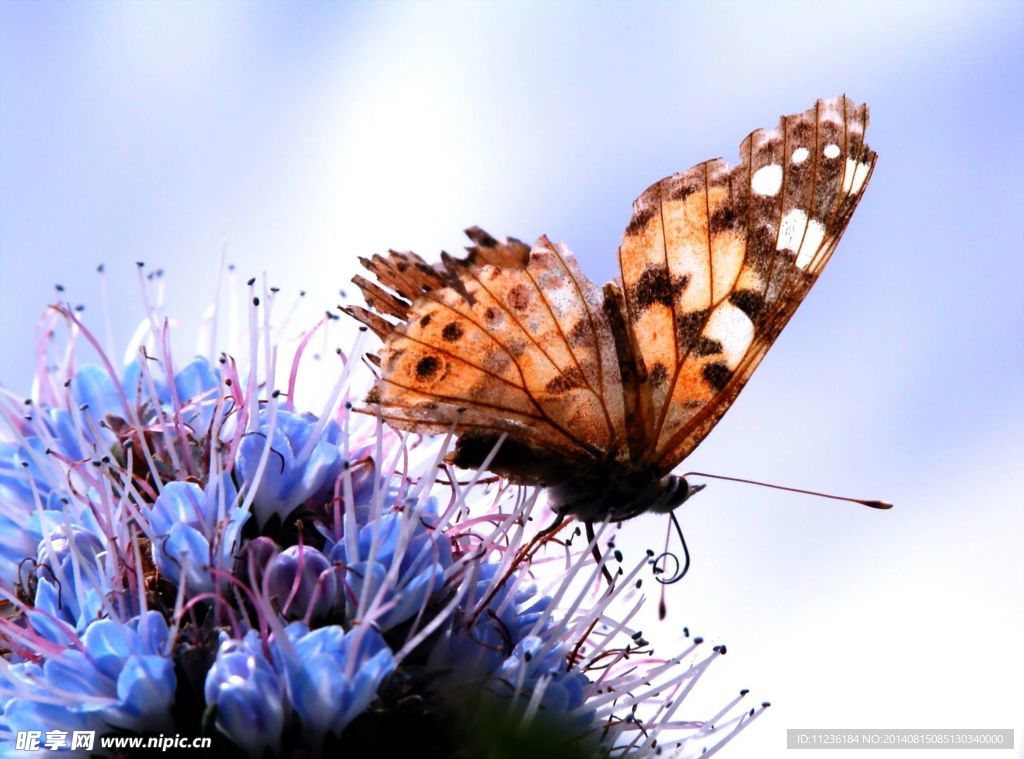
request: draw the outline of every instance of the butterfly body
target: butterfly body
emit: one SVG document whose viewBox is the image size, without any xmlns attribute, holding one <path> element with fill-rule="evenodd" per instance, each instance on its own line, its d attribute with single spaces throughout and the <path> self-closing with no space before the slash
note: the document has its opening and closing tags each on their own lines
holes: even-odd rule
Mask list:
<svg viewBox="0 0 1024 759">
<path fill-rule="evenodd" d="M 622 521 L 647 511 L 669 511 L 696 490 L 670 472 L 700 443 L 733 401 L 823 269 L 867 185 L 876 157 L 863 142 L 868 109 L 838 97 L 781 120 L 778 130 L 753 132 L 741 145 L 741 162 L 733 168 L 716 159 L 658 181 L 637 198 L 618 253 L 621 277 L 600 289 L 585 276 L 567 248 L 542 237 L 531 247 L 513 238 L 499 241 L 476 227 L 466 231 L 473 243 L 464 259 L 446 255 L 434 267 L 412 253 L 391 252 L 362 261 L 377 281 L 355 277 L 370 307 L 346 309 L 380 336 L 385 345 L 376 359 L 382 374 L 367 399 L 369 407 L 397 428 L 424 433 L 457 432 L 460 437 L 451 461 L 466 468 L 483 465 L 515 481 L 545 485 L 555 510 L 588 521 Z"/>
<path fill-rule="evenodd" d="M 489 468 L 515 481 L 547 487 L 549 504 L 556 513 L 572 515 L 584 521 L 624 521 L 645 512 L 667 512 L 680 505 L 703 486 L 692 486 L 684 478 L 669 474 L 663 475 L 648 465 L 621 461 L 612 458 L 604 460 L 562 456 L 555 452 L 541 452 L 522 445 L 513 439 L 502 441 L 498 438 L 469 434 L 459 439 L 451 460 L 459 468 L 474 469 L 487 463 Z"/>
</svg>

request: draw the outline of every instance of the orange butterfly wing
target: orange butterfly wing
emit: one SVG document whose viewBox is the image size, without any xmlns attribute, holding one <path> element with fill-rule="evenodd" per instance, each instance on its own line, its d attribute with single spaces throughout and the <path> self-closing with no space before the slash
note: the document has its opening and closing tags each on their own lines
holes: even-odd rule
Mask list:
<svg viewBox="0 0 1024 759">
<path fill-rule="evenodd" d="M 425 433 L 451 431 L 491 440 L 504 431 L 514 441 L 562 460 L 574 456 L 602 459 L 614 455 L 625 428 L 618 362 L 600 291 L 581 273 L 570 252 L 541 238 L 532 250 L 517 241 L 498 242 L 476 227 L 466 231 L 476 243 L 465 260 L 444 256 L 441 267 L 430 267 L 415 254 L 391 252 L 363 263 L 388 290 L 357 276 L 356 281 L 365 294 L 371 311 L 350 306 L 348 312 L 375 330 L 385 341 L 379 360 L 382 374 L 368 400 L 393 427 Z M 527 472 L 507 470 L 528 480 Z"/>
<path fill-rule="evenodd" d="M 869 111 L 843 97 L 818 103 L 802 114 L 783 117 L 775 132 L 755 131 L 740 145 L 741 163 L 732 168 L 720 160 L 709 161 L 655 183 L 637 199 L 619 251 L 624 306 L 638 381 L 638 416 L 644 447 L 638 457 L 667 473 L 698 445 L 734 400 L 825 266 L 863 193 L 877 157 L 863 142 Z"/>
</svg>

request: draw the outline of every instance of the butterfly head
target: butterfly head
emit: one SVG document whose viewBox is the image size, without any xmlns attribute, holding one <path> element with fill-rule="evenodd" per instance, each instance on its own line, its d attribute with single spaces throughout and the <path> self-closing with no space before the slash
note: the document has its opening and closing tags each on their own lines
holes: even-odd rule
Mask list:
<svg viewBox="0 0 1024 759">
<path fill-rule="evenodd" d="M 705 484 L 690 484 L 685 477 L 673 475 L 667 475 L 657 482 L 661 492 L 657 499 L 649 505 L 648 510 L 655 513 L 666 513 L 670 512 L 694 495 L 705 488 Z"/>
</svg>

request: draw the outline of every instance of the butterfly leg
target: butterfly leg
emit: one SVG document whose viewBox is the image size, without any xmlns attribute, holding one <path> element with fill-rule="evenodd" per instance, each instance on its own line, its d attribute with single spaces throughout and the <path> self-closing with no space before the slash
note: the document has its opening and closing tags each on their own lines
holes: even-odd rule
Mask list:
<svg viewBox="0 0 1024 759">
<path fill-rule="evenodd" d="M 566 514 L 557 514 L 553 523 L 546 528 L 537 533 L 523 548 L 521 548 L 517 557 L 509 571 L 509 574 L 517 568 L 523 563 L 529 561 L 539 548 L 561 529 L 566 519 Z"/>
<path fill-rule="evenodd" d="M 606 565 L 602 565 L 602 556 L 595 540 L 595 533 L 592 521 L 585 521 L 585 527 L 586 535 L 589 542 L 592 546 L 591 550 L 597 564 L 601 566 L 602 573 L 609 586 L 609 590 L 614 587 L 614 578 Z"/>
<path fill-rule="evenodd" d="M 567 518 L 566 514 L 558 514 L 552 524 L 539 532 L 524 546 L 520 549 L 502 578 L 501 582 L 494 585 L 491 590 L 476 607 L 469 619 L 469 626 L 471 626 L 501 588 L 520 566 L 529 562 L 540 547 L 549 540 L 561 529 Z"/>
</svg>

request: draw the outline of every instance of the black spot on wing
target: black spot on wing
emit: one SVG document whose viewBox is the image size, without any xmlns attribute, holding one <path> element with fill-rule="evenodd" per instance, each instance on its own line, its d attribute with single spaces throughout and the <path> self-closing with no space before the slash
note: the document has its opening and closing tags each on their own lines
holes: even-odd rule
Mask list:
<svg viewBox="0 0 1024 759">
<path fill-rule="evenodd" d="M 647 225 L 654 215 L 655 209 L 652 204 L 646 204 L 634 208 L 634 212 L 625 232 L 626 235 L 632 235 L 641 232 Z"/>
<path fill-rule="evenodd" d="M 704 188 L 703 173 L 691 170 L 671 177 L 667 180 L 668 185 L 666 195 L 668 199 L 675 201 L 682 201 L 694 193 Z"/>
<path fill-rule="evenodd" d="M 722 345 L 720 341 L 712 339 L 702 335 L 698 341 L 694 349 L 694 354 L 699 357 L 718 354 L 722 352 Z"/>
<path fill-rule="evenodd" d="M 718 362 L 706 364 L 703 369 L 702 373 L 705 380 L 716 392 L 725 388 L 732 376 L 733 372 L 724 363 Z"/>
<path fill-rule="evenodd" d="M 440 360 L 435 356 L 425 356 L 417 362 L 415 369 L 417 378 L 424 380 L 429 379 L 435 375 L 440 367 Z"/>
<path fill-rule="evenodd" d="M 454 321 L 447 324 L 442 331 L 442 336 L 445 341 L 452 342 L 456 341 L 463 336 L 463 327 L 457 322 Z"/>
<path fill-rule="evenodd" d="M 676 329 L 681 345 L 690 345 L 697 336 L 705 323 L 708 315 L 708 309 L 702 309 L 681 314 L 677 317 L 676 324 Z"/>
<path fill-rule="evenodd" d="M 571 367 L 547 383 L 545 388 L 548 393 L 562 393 L 572 389 L 582 387 L 585 383 L 585 378 L 580 369 L 576 367 Z"/>
<path fill-rule="evenodd" d="M 676 293 L 681 292 L 689 285 L 689 276 L 672 278 L 665 265 L 648 265 L 635 284 L 631 287 L 630 296 L 637 309 L 642 310 L 653 304 L 658 303 L 671 307 Z"/>
<path fill-rule="evenodd" d="M 740 227 L 742 218 L 738 211 L 737 206 L 729 202 L 725 202 L 718 206 L 712 214 L 710 221 L 710 233 L 715 234 Z"/>
<path fill-rule="evenodd" d="M 589 320 L 585 318 L 580 318 L 573 326 L 567 335 L 570 346 L 576 346 L 588 344 L 593 338 L 593 328 Z"/>
<path fill-rule="evenodd" d="M 746 314 L 751 321 L 756 323 L 756 318 L 761 311 L 764 305 L 764 298 L 762 294 L 753 290 L 738 290 L 731 293 L 729 297 L 730 303 L 738 308 Z"/>
</svg>

